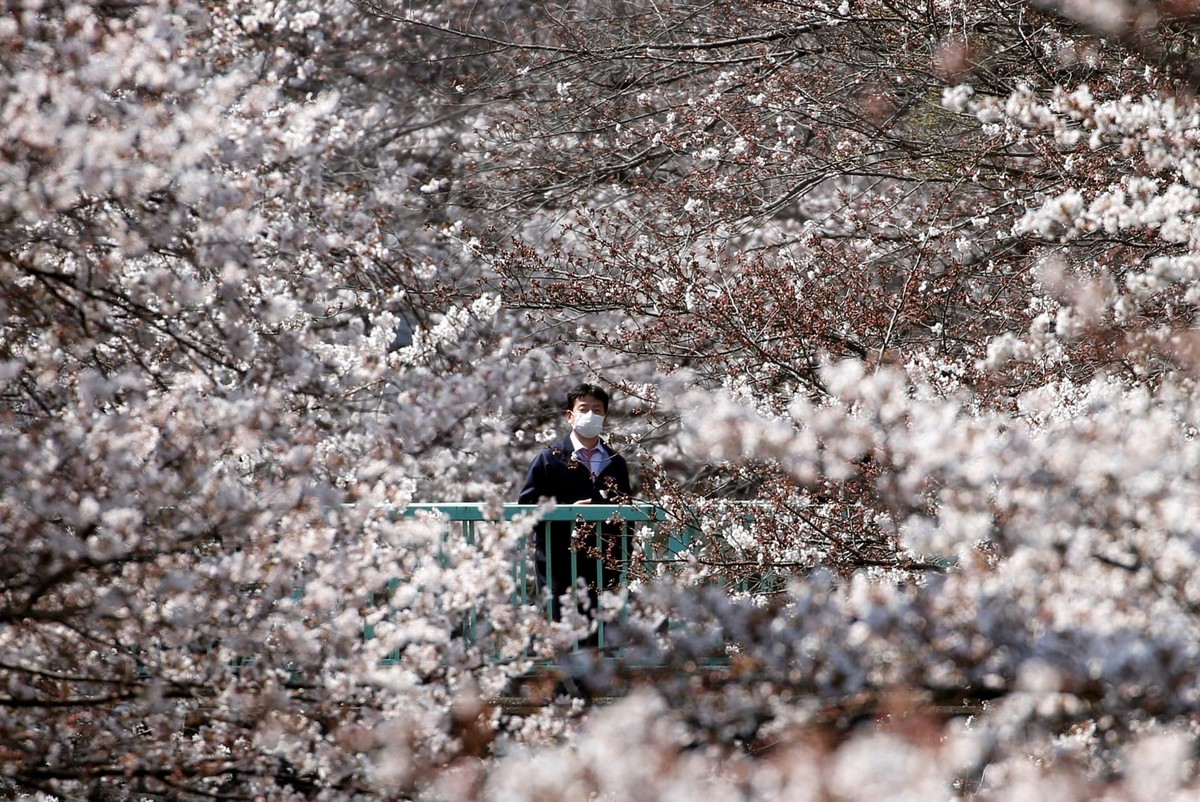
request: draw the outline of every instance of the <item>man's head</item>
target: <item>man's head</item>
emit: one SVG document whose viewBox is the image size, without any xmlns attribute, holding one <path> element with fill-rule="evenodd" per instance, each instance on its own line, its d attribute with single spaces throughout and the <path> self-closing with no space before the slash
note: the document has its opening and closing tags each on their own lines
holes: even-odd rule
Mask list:
<svg viewBox="0 0 1200 802">
<path fill-rule="evenodd" d="M 565 414 L 568 422 L 584 444 L 588 446 L 594 446 L 603 430 L 605 417 L 607 416 L 609 397 L 606 391 L 595 385 L 585 383 L 577 386 L 568 392 Z"/>
<path fill-rule="evenodd" d="M 603 416 L 607 414 L 610 397 L 607 392 L 602 388 L 596 385 L 587 383 L 581 383 L 570 390 L 567 394 L 565 408 L 565 412 L 584 411 L 593 411 Z"/>
</svg>

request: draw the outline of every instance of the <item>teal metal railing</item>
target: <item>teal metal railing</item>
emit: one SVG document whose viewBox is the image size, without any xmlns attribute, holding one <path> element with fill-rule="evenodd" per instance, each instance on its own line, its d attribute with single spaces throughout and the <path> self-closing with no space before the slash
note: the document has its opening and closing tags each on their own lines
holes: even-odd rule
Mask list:
<svg viewBox="0 0 1200 802">
<path fill-rule="evenodd" d="M 560 526 L 546 538 L 546 562 L 552 564 L 559 549 L 570 549 L 571 586 L 580 578 L 588 578 L 595 587 L 605 587 L 605 573 L 616 571 L 616 580 L 605 589 L 616 590 L 627 587 L 632 579 L 654 577 L 680 563 L 712 564 L 716 581 L 725 583 L 730 592 L 745 594 L 775 593 L 784 587 L 789 574 L 776 566 L 744 560 L 719 530 L 709 526 L 707 514 L 693 512 L 672 515 L 654 504 L 610 505 L 586 504 L 560 505 L 539 515 L 539 505 L 504 504 L 499 506 L 457 502 L 411 504 L 400 513 L 403 517 L 434 516 L 450 524 L 443 540 L 475 545 L 480 524 L 514 520 L 526 515 L 547 523 L 571 523 L 569 538 Z M 537 587 L 532 523 L 511 564 L 513 582 L 512 605 L 538 605 L 545 616 L 552 617 L 553 600 Z M 733 519 L 750 528 L 756 524 L 757 505 L 752 502 L 732 502 Z M 476 642 L 480 627 L 486 625 L 473 610 L 463 618 L 461 634 L 469 642 Z M 605 646 L 604 620 L 597 620 L 598 645 Z M 387 585 L 387 596 L 395 591 L 401 581 L 395 578 Z M 364 625 L 364 638 L 372 639 L 375 633 L 371 624 Z M 721 567 L 737 566 L 734 577 L 720 571 Z"/>
<path fill-rule="evenodd" d="M 659 535 L 657 528 L 666 518 L 665 511 L 653 505 L 617 505 L 578 504 L 559 506 L 538 516 L 539 521 L 571 523 L 570 537 L 564 537 L 561 528 L 545 537 L 546 563 L 552 563 L 558 549 L 569 549 L 572 587 L 581 577 L 598 587 L 602 586 L 606 572 L 616 572 L 616 588 L 626 587 L 632 576 L 653 570 L 655 563 L 677 561 L 690 545 L 687 534 Z M 467 503 L 425 503 L 409 505 L 403 512 L 404 516 L 432 515 L 452 524 L 449 536 L 462 538 L 469 545 L 475 543 L 478 525 L 484 522 L 511 521 L 519 517 L 534 514 L 540 509 L 538 505 L 505 504 L 498 509 L 486 505 Z M 538 604 L 547 616 L 551 615 L 552 599 L 539 597 L 536 584 L 531 526 L 529 537 L 522 540 L 512 565 L 514 589 L 511 602 L 518 605 Z M 473 611 L 463 623 L 463 635 L 470 640 L 475 639 L 479 622 Z M 604 645 L 604 622 L 599 620 L 597 636 L 600 647 Z M 363 632 L 367 640 L 375 636 L 369 624 Z M 393 591 L 398 580 L 393 580 L 387 591 Z M 611 545 L 614 541 L 618 545 L 614 555 Z M 607 555 L 604 540 L 610 544 Z"/>
</svg>

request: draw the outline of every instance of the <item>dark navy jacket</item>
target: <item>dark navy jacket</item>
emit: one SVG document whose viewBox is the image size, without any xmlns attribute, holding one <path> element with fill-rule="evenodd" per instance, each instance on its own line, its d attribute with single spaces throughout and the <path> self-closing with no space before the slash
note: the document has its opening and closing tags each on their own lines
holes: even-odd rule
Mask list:
<svg viewBox="0 0 1200 802">
<path fill-rule="evenodd" d="M 589 500 L 594 503 L 619 504 L 626 502 L 631 494 L 631 490 L 627 464 L 622 456 L 612 451 L 607 444 L 603 444 L 608 458 L 599 474 L 593 477 L 587 467 L 575 458 L 569 432 L 562 440 L 540 452 L 531 465 L 518 499 L 519 503 L 536 504 L 543 498 L 554 498 L 560 505 Z"/>
</svg>

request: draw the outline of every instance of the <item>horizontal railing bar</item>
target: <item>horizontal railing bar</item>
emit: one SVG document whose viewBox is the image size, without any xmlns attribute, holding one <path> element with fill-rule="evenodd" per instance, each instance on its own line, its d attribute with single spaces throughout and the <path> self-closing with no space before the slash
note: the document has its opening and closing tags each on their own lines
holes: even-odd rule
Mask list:
<svg viewBox="0 0 1200 802">
<path fill-rule="evenodd" d="M 549 521 L 607 521 L 615 517 L 628 522 L 661 521 L 666 519 L 666 511 L 654 505 L 569 504 L 557 506 L 542 513 L 539 519 Z M 495 508 L 487 505 L 466 503 L 421 503 L 408 505 L 400 514 L 410 517 L 419 512 L 433 512 L 442 515 L 451 521 L 488 521 L 511 520 L 522 515 L 537 513 L 541 505 L 507 503 L 503 504 L 497 516 Z"/>
</svg>

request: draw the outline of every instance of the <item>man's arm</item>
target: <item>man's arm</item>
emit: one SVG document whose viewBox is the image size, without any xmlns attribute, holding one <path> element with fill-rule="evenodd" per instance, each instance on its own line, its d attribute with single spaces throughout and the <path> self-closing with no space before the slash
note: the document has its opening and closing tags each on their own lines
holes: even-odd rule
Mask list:
<svg viewBox="0 0 1200 802">
<path fill-rule="evenodd" d="M 546 478 L 547 474 L 545 456 L 543 452 L 537 456 L 530 466 L 523 486 L 518 496 L 518 503 L 525 504 L 537 504 L 541 498 L 554 495 L 548 491 Z"/>
</svg>

